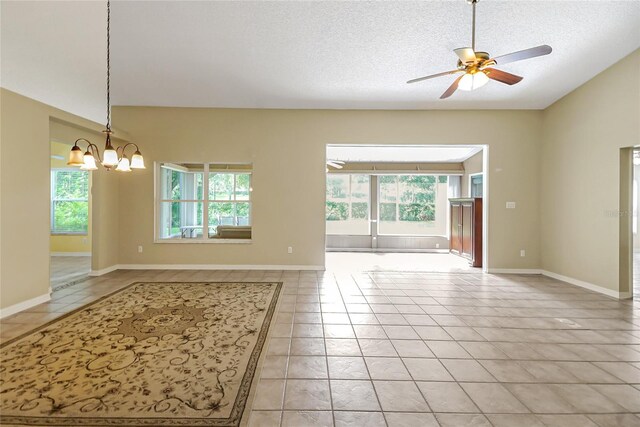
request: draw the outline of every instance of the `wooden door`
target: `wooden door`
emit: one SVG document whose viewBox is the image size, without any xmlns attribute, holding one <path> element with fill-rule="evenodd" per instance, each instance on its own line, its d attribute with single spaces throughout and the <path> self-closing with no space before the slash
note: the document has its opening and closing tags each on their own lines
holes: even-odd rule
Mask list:
<svg viewBox="0 0 640 427">
<path fill-rule="evenodd" d="M 450 230 L 450 251 L 460 254 L 462 245 L 461 244 L 461 230 L 462 226 L 461 207 L 460 203 L 452 202 L 450 209 L 451 213 Z"/>
<path fill-rule="evenodd" d="M 461 254 L 467 257 L 472 258 L 473 254 L 473 227 L 474 221 L 473 212 L 474 208 L 472 202 L 461 202 L 462 217 L 461 248 Z"/>
</svg>

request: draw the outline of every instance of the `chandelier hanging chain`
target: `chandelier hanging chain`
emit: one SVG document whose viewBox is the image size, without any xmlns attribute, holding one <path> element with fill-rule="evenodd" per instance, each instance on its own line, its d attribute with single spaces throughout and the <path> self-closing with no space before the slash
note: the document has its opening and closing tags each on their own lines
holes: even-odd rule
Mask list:
<svg viewBox="0 0 640 427">
<path fill-rule="evenodd" d="M 108 0 L 107 3 L 107 54 L 106 56 L 107 72 L 107 117 L 106 130 L 110 132 L 111 130 L 111 126 L 110 122 L 111 118 L 110 93 L 110 0 Z"/>
<path fill-rule="evenodd" d="M 111 138 L 112 133 L 111 126 L 110 78 L 110 0 L 107 0 L 107 39 L 106 66 L 107 70 L 106 77 L 106 99 L 107 103 L 106 120 L 106 128 L 103 132 L 106 134 L 104 151 L 102 156 L 97 146 L 84 138 L 80 138 L 76 140 L 71 150 L 67 164 L 71 166 L 80 166 L 80 169 L 90 171 L 98 169 L 96 164 L 96 160 L 100 163 L 108 170 L 115 167 L 115 171 L 128 172 L 134 169 L 145 169 L 144 160 L 137 144 L 130 142 L 116 148 L 112 145 Z M 125 152 L 128 147 L 136 148 L 130 159 Z M 88 145 L 85 153 L 77 144 L 81 142 Z"/>
</svg>

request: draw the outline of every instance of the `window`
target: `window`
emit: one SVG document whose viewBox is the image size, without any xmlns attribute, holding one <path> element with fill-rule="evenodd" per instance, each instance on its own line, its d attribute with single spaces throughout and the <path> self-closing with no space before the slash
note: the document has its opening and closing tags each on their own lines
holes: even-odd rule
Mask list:
<svg viewBox="0 0 640 427">
<path fill-rule="evenodd" d="M 476 174 L 469 177 L 469 181 L 470 197 L 483 197 L 483 174 Z"/>
<path fill-rule="evenodd" d="M 157 172 L 159 181 L 158 222 L 158 239 L 191 240 L 212 241 L 208 239 L 251 239 L 251 165 L 230 165 L 175 163 L 160 163 Z"/>
<path fill-rule="evenodd" d="M 89 196 L 89 172 L 74 169 L 55 169 L 51 171 L 51 234 L 88 234 Z"/>
<path fill-rule="evenodd" d="M 394 235 L 427 235 L 432 234 L 431 228 L 435 227 L 436 215 L 436 198 L 437 188 L 436 183 L 440 178 L 430 175 L 380 175 L 379 180 L 379 234 Z"/>
<path fill-rule="evenodd" d="M 326 210 L 327 234 L 357 235 L 368 235 L 370 231 L 369 215 L 370 209 L 370 180 L 368 175 L 327 174 L 326 201 Z"/>
</svg>

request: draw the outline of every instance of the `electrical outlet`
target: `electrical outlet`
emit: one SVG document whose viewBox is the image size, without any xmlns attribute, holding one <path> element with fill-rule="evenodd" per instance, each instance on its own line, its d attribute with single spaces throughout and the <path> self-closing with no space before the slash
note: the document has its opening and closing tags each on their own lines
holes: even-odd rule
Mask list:
<svg viewBox="0 0 640 427">
<path fill-rule="evenodd" d="M 142 253 L 143 251 L 143 247 L 144 246 L 140 245 L 138 247 L 138 253 Z"/>
<path fill-rule="evenodd" d="M 440 248 L 440 244 L 438 243 L 436 243 L 435 247 L 436 245 L 436 249 L 439 249 Z"/>
<path fill-rule="evenodd" d="M 515 209 L 516 207 L 516 202 L 506 202 L 506 208 L 509 209 Z"/>
<path fill-rule="evenodd" d="M 520 251 L 520 255 L 521 257 L 525 257 L 526 255 L 526 253 L 524 249 L 521 249 Z"/>
<path fill-rule="evenodd" d="M 289 246 L 287 250 L 288 252 L 288 254 L 292 254 L 293 252 L 293 247 Z"/>
</svg>

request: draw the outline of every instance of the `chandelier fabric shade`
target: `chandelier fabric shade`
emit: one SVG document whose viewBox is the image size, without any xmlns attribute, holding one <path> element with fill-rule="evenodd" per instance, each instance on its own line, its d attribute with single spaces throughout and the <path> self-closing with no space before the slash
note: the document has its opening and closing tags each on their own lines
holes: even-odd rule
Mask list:
<svg viewBox="0 0 640 427">
<path fill-rule="evenodd" d="M 129 172 L 133 169 L 145 169 L 143 157 L 137 145 L 133 143 L 128 143 L 121 147 L 114 148 L 111 142 L 111 136 L 113 132 L 111 128 L 110 80 L 110 1 L 107 1 L 107 51 L 106 56 L 107 76 L 106 83 L 107 117 L 105 130 L 103 131 L 106 135 L 105 146 L 102 157 L 97 146 L 86 139 L 82 138 L 77 139 L 74 144 L 69 155 L 69 160 L 67 164 L 71 166 L 80 166 L 80 169 L 90 171 L 98 169 L 97 163 L 99 163 L 108 170 L 115 167 L 117 171 Z M 136 150 L 132 156 L 131 162 L 124 152 L 128 146 L 133 146 Z M 79 141 L 87 144 L 87 149 L 83 152 L 78 145 Z"/>
</svg>

